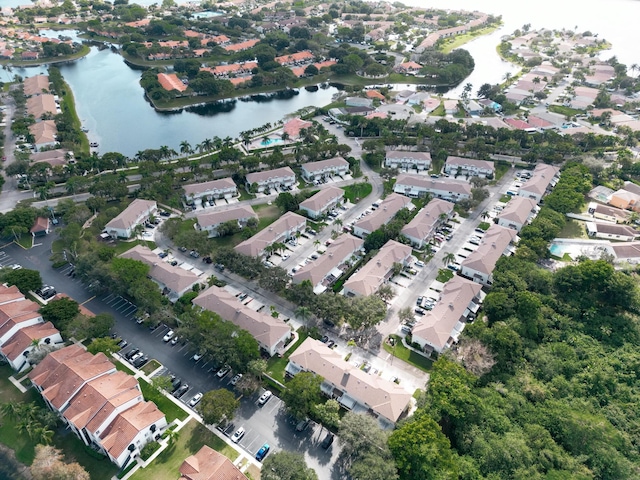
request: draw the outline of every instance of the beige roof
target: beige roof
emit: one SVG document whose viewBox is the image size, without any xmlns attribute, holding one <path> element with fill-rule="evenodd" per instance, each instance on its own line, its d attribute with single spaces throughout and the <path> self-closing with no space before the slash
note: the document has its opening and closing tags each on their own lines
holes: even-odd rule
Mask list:
<svg viewBox="0 0 640 480">
<path fill-rule="evenodd" d="M 345 282 L 344 287 L 358 294 L 365 296 L 375 293 L 384 282 L 393 267 L 394 263 L 403 263 L 412 254 L 412 249 L 410 246 L 401 244 L 393 240 L 389 240 L 379 251 L 378 253 Z"/>
<path fill-rule="evenodd" d="M 67 160 L 66 156 L 68 152 L 63 149 L 54 149 L 40 152 L 32 153 L 30 157 L 32 163 L 37 163 L 44 162 L 48 163 L 52 166 L 59 165 L 67 165 Z"/>
<path fill-rule="evenodd" d="M 222 318 L 249 332 L 258 342 L 271 348 L 279 342 L 282 337 L 291 330 L 282 320 L 274 318 L 270 315 L 253 310 L 245 306 L 233 295 L 227 291 L 214 285 L 209 288 L 193 300 L 193 304 L 210 311 L 218 314 Z"/>
<path fill-rule="evenodd" d="M 295 173 L 293 171 L 290 167 L 284 167 L 276 169 L 265 171 L 250 173 L 246 175 L 246 180 L 249 185 L 256 183 L 260 184 L 260 183 L 269 181 L 273 179 L 287 177 L 295 177 Z"/>
<path fill-rule="evenodd" d="M 57 134 L 57 128 L 54 120 L 45 120 L 40 122 L 33 124 L 29 126 L 29 132 L 33 135 L 34 139 L 34 144 L 39 145 L 48 144 L 56 142 Z"/>
<path fill-rule="evenodd" d="M 122 371 L 117 371 L 112 374 L 99 377 L 85 384 L 71 400 L 68 407 L 64 412 L 64 417 L 80 430 L 85 428 L 91 432 L 95 432 L 105 421 L 111 415 L 120 407 L 138 397 L 142 400 L 142 394 L 136 378 Z"/>
<path fill-rule="evenodd" d="M 454 210 L 454 204 L 445 200 L 437 199 L 432 199 L 401 231 L 402 234 L 418 239 L 424 239 L 433 232 L 434 227 L 440 221 L 440 215 L 444 214 L 448 215 Z"/>
<path fill-rule="evenodd" d="M 127 258 L 140 261 L 150 266 L 149 274 L 151 278 L 164 285 L 175 292 L 178 293 L 190 287 L 198 281 L 198 276 L 191 271 L 186 270 L 178 266 L 173 266 L 164 261 L 147 247 L 143 245 L 137 245 L 129 250 L 121 254 L 120 257 Z"/>
<path fill-rule="evenodd" d="M 50 113 L 55 116 L 57 112 L 57 108 L 54 96 L 51 94 L 42 94 L 28 98 L 26 104 L 28 113 L 33 115 L 37 119 L 41 118 L 43 114 Z"/>
<path fill-rule="evenodd" d="M 347 234 L 341 236 L 327 248 L 326 252 L 316 260 L 307 264 L 293 276 L 293 282 L 298 283 L 307 280 L 314 286 L 321 282 L 332 270 L 340 265 L 348 255 L 350 255 L 362 248 L 364 241 L 356 237 Z"/>
<path fill-rule="evenodd" d="M 54 369 L 39 376 L 36 368 L 29 375 L 33 382 L 39 385 L 42 389 L 42 395 L 58 410 L 88 381 L 115 370 L 114 366 L 102 352 L 94 355 L 84 350 L 74 356 L 67 358 Z"/>
<path fill-rule="evenodd" d="M 546 164 L 538 164 L 534 170 L 531 178 L 526 183 L 521 186 L 521 191 L 529 192 L 541 195 L 543 195 L 551 183 L 554 178 L 559 172 L 559 168 Z"/>
<path fill-rule="evenodd" d="M 586 222 L 588 232 L 589 231 L 594 231 L 598 233 L 604 234 L 626 236 L 634 238 L 640 236 L 640 232 L 639 232 L 630 226 L 625 225 L 621 225 L 606 223 Z"/>
<path fill-rule="evenodd" d="M 640 242 L 630 242 L 628 243 L 615 243 L 611 245 L 611 247 L 615 254 L 617 259 L 621 260 L 628 259 L 635 259 L 640 258 Z"/>
<path fill-rule="evenodd" d="M 425 160 L 431 162 L 431 157 L 429 152 L 406 151 L 398 150 L 391 150 L 386 152 L 386 159 L 405 159 L 409 158 L 410 159 Z"/>
<path fill-rule="evenodd" d="M 630 212 L 621 209 L 600 204 L 596 204 L 594 211 L 596 213 L 604 215 L 616 217 L 618 219 L 625 221 L 629 218 Z"/>
<path fill-rule="evenodd" d="M 132 227 L 140 217 L 150 210 L 157 208 L 156 202 L 154 201 L 140 199 L 136 199 L 116 217 L 106 224 L 105 229 L 113 228 L 120 229 L 126 229 Z"/>
<path fill-rule="evenodd" d="M 493 224 L 487 231 L 478 248 L 465 259 L 461 264 L 461 266 L 489 275 L 493 270 L 497 261 L 503 254 L 510 243 L 518 236 L 514 230 L 506 228 Z"/>
<path fill-rule="evenodd" d="M 344 166 L 349 167 L 349 162 L 341 157 L 335 157 L 330 159 L 314 162 L 305 163 L 300 167 L 304 170 L 310 173 L 321 171 L 328 168 L 334 168 Z"/>
<path fill-rule="evenodd" d="M 186 195 L 195 197 L 208 191 L 215 190 L 226 190 L 232 188 L 236 188 L 235 182 L 230 178 L 225 178 L 202 183 L 192 184 L 186 185 L 183 187 Z"/>
<path fill-rule="evenodd" d="M 257 215 L 249 205 L 240 205 L 224 210 L 205 213 L 197 215 L 197 221 L 201 228 L 205 228 L 209 226 L 213 226 L 227 221 L 251 218 L 257 218 Z"/>
<path fill-rule="evenodd" d="M 427 312 L 413 328 L 412 335 L 424 339 L 440 351 L 446 346 L 457 324 L 461 319 L 469 305 L 482 289 L 482 285 L 456 275 L 449 282 L 445 283 L 440 299 L 431 311 Z"/>
<path fill-rule="evenodd" d="M 396 184 L 396 188 L 402 186 L 407 186 L 423 188 L 433 190 L 437 190 L 469 195 L 471 194 L 471 186 L 468 182 L 464 181 L 447 178 L 441 179 L 435 179 L 424 175 L 408 174 L 401 174 L 397 176 Z"/>
<path fill-rule="evenodd" d="M 165 417 L 164 413 L 161 412 L 153 402 L 140 402 L 127 410 L 117 415 L 113 422 L 109 425 L 101 435 L 101 442 L 103 446 L 114 458 L 118 458 L 131 443 L 140 432 L 148 428 Z"/>
<path fill-rule="evenodd" d="M 344 195 L 344 190 L 333 186 L 325 186 L 315 194 L 309 198 L 300 203 L 300 208 L 305 208 L 311 211 L 319 211 L 331 202 L 338 198 L 342 198 Z"/>
<path fill-rule="evenodd" d="M 40 340 L 54 335 L 59 332 L 50 321 L 46 323 L 40 323 L 18 330 L 2 347 L 2 353 L 9 359 L 13 361 L 27 349 L 32 343 L 36 339 Z"/>
<path fill-rule="evenodd" d="M 493 162 L 482 160 L 465 158 L 454 156 L 449 156 L 446 161 L 446 165 L 454 166 L 467 167 L 474 167 L 478 169 L 489 170 L 494 171 L 494 166 Z"/>
<path fill-rule="evenodd" d="M 524 224 L 527 220 L 537 205 L 535 201 L 531 199 L 523 197 L 516 196 L 511 198 L 505 207 L 497 218 Z"/>
<path fill-rule="evenodd" d="M 301 225 L 306 225 L 306 219 L 298 214 L 292 212 L 288 212 L 273 223 L 250 238 L 237 245 L 234 249 L 237 252 L 249 256 L 255 257 L 260 255 L 267 246 L 281 239 L 282 235 L 286 232 L 291 231 Z"/>
<path fill-rule="evenodd" d="M 5 284 L 0 284 L 0 305 L 13 302 L 26 300 L 24 296 L 15 285 L 9 286 Z"/>
<path fill-rule="evenodd" d="M 186 458 L 179 470 L 181 475 L 180 480 L 246 480 L 247 478 L 228 458 L 214 450 L 205 444 L 196 454 Z"/>
<path fill-rule="evenodd" d="M 370 375 L 342 359 L 342 355 L 334 351 L 321 342 L 309 337 L 291 355 L 289 360 L 306 370 L 313 372 L 342 390 L 351 397 L 362 403 L 366 403 L 373 411 L 392 421 L 397 421 L 411 401 L 411 394 L 401 387 L 393 382 L 383 379 L 377 375 Z"/>
<path fill-rule="evenodd" d="M 49 91 L 49 77 L 46 75 L 35 75 L 35 76 L 26 78 L 23 83 L 24 88 L 24 92 L 26 96 L 39 95 L 43 93 L 43 90 Z"/>
<path fill-rule="evenodd" d="M 410 199 L 396 193 L 389 194 L 375 211 L 355 223 L 354 227 L 357 227 L 369 232 L 376 230 L 393 218 L 396 213 L 411 203 Z"/>
</svg>

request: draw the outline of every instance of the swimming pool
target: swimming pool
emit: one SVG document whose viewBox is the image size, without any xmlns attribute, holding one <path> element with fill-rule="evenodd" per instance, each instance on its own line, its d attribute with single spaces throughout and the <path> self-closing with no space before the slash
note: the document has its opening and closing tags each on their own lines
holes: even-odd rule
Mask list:
<svg viewBox="0 0 640 480">
<path fill-rule="evenodd" d="M 280 138 L 266 138 L 261 141 L 261 145 L 265 146 L 269 146 L 275 144 L 282 143 L 282 139 Z"/>
<path fill-rule="evenodd" d="M 549 248 L 550 253 L 554 256 L 559 257 L 563 257 L 565 253 L 566 253 L 568 249 L 567 246 L 559 244 L 552 244 Z"/>
</svg>

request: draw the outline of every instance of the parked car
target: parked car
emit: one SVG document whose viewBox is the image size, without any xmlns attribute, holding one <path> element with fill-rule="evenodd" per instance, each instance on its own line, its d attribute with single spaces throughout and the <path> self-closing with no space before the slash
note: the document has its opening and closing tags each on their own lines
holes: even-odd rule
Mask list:
<svg viewBox="0 0 640 480">
<path fill-rule="evenodd" d="M 185 383 L 181 385 L 173 394 L 175 398 L 179 398 L 186 393 L 189 389 L 189 385 L 186 383 Z"/>
<path fill-rule="evenodd" d="M 194 250 L 193 250 L 191 251 L 190 251 L 189 255 L 194 258 L 199 258 L 199 256 L 200 256 L 198 252 Z"/>
<path fill-rule="evenodd" d="M 239 373 L 235 375 L 230 382 L 230 385 L 235 386 L 241 379 L 243 375 L 240 373 Z"/>
<path fill-rule="evenodd" d="M 176 378 L 173 379 L 172 384 L 172 393 L 173 393 L 178 390 L 178 388 L 182 385 L 182 381 L 181 379 L 176 377 Z"/>
<path fill-rule="evenodd" d="M 175 336 L 171 339 L 170 344 L 173 346 L 175 346 L 177 343 L 179 339 L 179 337 L 177 336 Z"/>
<path fill-rule="evenodd" d="M 189 406 L 194 407 L 199 403 L 203 396 L 203 394 L 202 392 L 198 392 L 189 402 Z"/>
<path fill-rule="evenodd" d="M 130 359 L 139 352 L 140 352 L 140 349 L 135 347 L 134 346 L 126 355 L 125 353 L 125 358 L 128 359 Z"/>
<path fill-rule="evenodd" d="M 173 330 L 170 330 L 164 335 L 163 340 L 164 342 L 168 342 L 173 338 L 175 333 Z"/>
<path fill-rule="evenodd" d="M 415 266 L 418 267 L 424 267 L 425 265 L 423 261 L 418 260 L 418 261 L 415 262 Z"/>
<path fill-rule="evenodd" d="M 255 456 L 256 460 L 261 461 L 265 458 L 268 453 L 270 449 L 270 447 L 266 442 L 258 451 Z"/>
<path fill-rule="evenodd" d="M 143 355 L 133 362 L 134 367 L 138 368 L 142 366 L 148 362 L 149 358 L 148 356 L 144 355 Z"/>
<path fill-rule="evenodd" d="M 298 422 L 298 423 L 296 426 L 296 431 L 301 432 L 305 430 L 308 426 L 310 422 L 311 421 L 307 418 L 304 419 Z"/>
<path fill-rule="evenodd" d="M 245 433 L 245 431 L 244 427 L 241 427 L 237 429 L 231 437 L 231 441 L 235 443 L 238 443 Z"/>
<path fill-rule="evenodd" d="M 217 377 L 222 379 L 224 377 L 229 373 L 230 369 L 231 368 L 227 365 L 226 365 L 220 369 L 217 373 L 216 375 Z"/>
<path fill-rule="evenodd" d="M 259 405 L 263 405 L 267 403 L 267 402 L 272 396 L 273 395 L 271 391 L 267 390 L 259 397 L 258 402 Z"/>
<path fill-rule="evenodd" d="M 129 343 L 125 340 L 123 339 L 116 345 L 122 349 L 124 349 L 128 344 Z"/>
<path fill-rule="evenodd" d="M 329 432 L 322 441 L 321 446 L 324 449 L 328 449 L 332 444 L 334 439 L 334 435 L 333 434 Z"/>
<path fill-rule="evenodd" d="M 192 360 L 197 361 L 202 358 L 203 354 L 204 353 L 198 352 L 197 353 L 193 355 Z"/>
</svg>

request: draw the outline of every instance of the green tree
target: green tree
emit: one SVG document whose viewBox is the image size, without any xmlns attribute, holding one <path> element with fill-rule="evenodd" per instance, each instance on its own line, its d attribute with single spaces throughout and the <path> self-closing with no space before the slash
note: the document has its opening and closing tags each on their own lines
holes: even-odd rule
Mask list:
<svg viewBox="0 0 640 480">
<path fill-rule="evenodd" d="M 101 337 L 99 338 L 95 338 L 87 347 L 87 351 L 95 355 L 100 352 L 104 353 L 108 358 L 111 358 L 111 354 L 116 352 L 120 350 L 117 344 L 116 340 L 109 337 Z"/>
<path fill-rule="evenodd" d="M 52 322 L 59 330 L 65 330 L 67 326 L 80 312 L 78 303 L 68 298 L 64 297 L 50 302 L 39 310 L 44 320 Z"/>
<path fill-rule="evenodd" d="M 393 432 L 389 438 L 389 447 L 393 455 L 400 474 L 400 479 L 413 480 L 446 479 L 458 479 L 459 475 L 453 451 L 448 440 L 443 434 L 439 425 L 426 414 L 422 414 L 417 417 L 405 423 Z"/>
<path fill-rule="evenodd" d="M 282 192 L 276 197 L 275 203 L 283 212 L 296 211 L 299 209 L 299 203 L 295 196 L 288 192 Z"/>
<path fill-rule="evenodd" d="M 314 409 L 315 416 L 322 425 L 330 429 L 335 429 L 339 427 L 340 423 L 340 405 L 335 399 L 330 399 L 325 402 L 316 405 Z"/>
<path fill-rule="evenodd" d="M 220 423 L 224 420 L 233 418 L 235 412 L 239 407 L 241 403 L 237 400 L 232 392 L 224 388 L 223 388 L 205 393 L 200 403 L 198 404 L 197 409 L 202 416 L 205 423 L 211 425 L 216 425 Z"/>
<path fill-rule="evenodd" d="M 274 453 L 265 459 L 261 473 L 261 480 L 317 480 L 318 477 L 315 471 L 307 466 L 303 455 L 295 452 L 289 452 L 284 450 Z"/>
<path fill-rule="evenodd" d="M 29 293 L 29 291 L 34 291 L 42 287 L 43 284 L 41 276 L 39 272 L 35 270 L 25 269 L 19 269 L 15 270 L 9 270 L 4 277 L 5 282 L 9 285 L 14 285 L 19 289 L 21 293 L 25 295 Z"/>
<path fill-rule="evenodd" d="M 321 377 L 311 372 L 300 372 L 287 383 L 287 387 L 282 393 L 281 398 L 285 403 L 289 412 L 297 419 L 301 420 L 309 416 L 317 404 L 321 403 L 322 399 L 320 386 L 323 380 Z"/>
<path fill-rule="evenodd" d="M 64 331 L 66 337 L 73 337 L 79 339 L 104 337 L 108 335 L 115 322 L 113 316 L 108 313 L 102 313 L 94 316 L 78 315 L 68 323 Z"/>
</svg>

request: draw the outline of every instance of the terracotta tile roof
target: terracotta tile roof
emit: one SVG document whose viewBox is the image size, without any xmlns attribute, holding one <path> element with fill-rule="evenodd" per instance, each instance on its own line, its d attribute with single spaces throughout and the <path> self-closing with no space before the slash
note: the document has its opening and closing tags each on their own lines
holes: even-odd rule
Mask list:
<svg viewBox="0 0 640 480">
<path fill-rule="evenodd" d="M 275 61 L 281 64 L 281 65 L 285 65 L 300 62 L 314 59 L 314 55 L 309 51 L 303 51 L 292 54 L 280 56 L 279 57 L 275 57 Z"/>
<path fill-rule="evenodd" d="M 258 39 L 252 39 L 246 41 L 235 44 L 227 45 L 223 47 L 226 51 L 235 52 L 245 50 L 250 48 L 254 46 L 261 41 Z"/>
<path fill-rule="evenodd" d="M 39 94 L 41 95 L 34 96 L 27 99 L 27 108 L 28 112 L 38 119 L 44 114 L 49 113 L 56 116 L 57 110 L 57 106 L 53 94 Z"/>
<path fill-rule="evenodd" d="M 158 73 L 157 76 L 159 82 L 164 89 L 168 91 L 175 90 L 179 92 L 186 91 L 187 87 L 178 77 L 175 73 L 168 74 L 164 73 Z"/>
<path fill-rule="evenodd" d="M 221 318 L 234 324 L 250 333 L 259 343 L 272 349 L 290 330 L 289 326 L 281 320 L 264 313 L 253 310 L 242 304 L 236 297 L 226 290 L 215 286 L 210 287 L 193 300 L 193 304 L 210 311 L 218 314 Z"/>
<path fill-rule="evenodd" d="M 77 344 L 73 344 L 51 353 L 50 353 L 29 373 L 29 377 L 33 383 L 39 386 L 43 384 L 43 383 L 53 371 L 69 359 L 81 355 L 87 351 L 81 346 Z"/>
<path fill-rule="evenodd" d="M 137 381 L 133 376 L 117 370 L 114 374 L 99 377 L 85 384 L 71 400 L 63 415 L 66 419 L 75 425 L 78 430 L 85 428 L 93 433 L 121 406 L 139 397 L 140 401 L 144 400 Z"/>
<path fill-rule="evenodd" d="M 50 221 L 48 217 L 37 217 L 34 224 L 30 230 L 30 233 L 36 233 L 46 231 L 48 230 L 50 225 Z"/>
<path fill-rule="evenodd" d="M 33 135 L 34 139 L 33 143 L 37 146 L 42 145 L 55 143 L 57 139 L 57 128 L 54 120 L 43 120 L 45 121 L 38 122 L 29 126 L 29 132 Z"/>
<path fill-rule="evenodd" d="M 298 138 L 301 130 L 311 127 L 313 125 L 312 122 L 305 121 L 299 118 L 293 118 L 285 123 L 283 126 L 283 131 L 289 135 L 289 138 L 294 139 Z"/>
<path fill-rule="evenodd" d="M 205 445 L 194 455 L 187 457 L 179 469 L 181 476 L 179 480 L 247 480 L 247 478 L 228 458 L 214 450 L 210 447 Z"/>
<path fill-rule="evenodd" d="M 69 152 L 63 149 L 53 149 L 55 150 L 50 150 L 33 153 L 31 155 L 31 162 L 36 163 L 45 162 L 52 166 L 61 165 L 66 165 L 68 162 L 66 157 Z"/>
<path fill-rule="evenodd" d="M 2 353 L 9 359 L 13 361 L 27 349 L 31 345 L 33 341 L 47 338 L 60 333 L 50 322 L 33 325 L 19 330 L 2 346 Z"/>
<path fill-rule="evenodd" d="M 291 355 L 289 360 L 306 370 L 314 372 L 361 403 L 365 403 L 375 412 L 394 422 L 398 420 L 411 401 L 411 394 L 402 387 L 377 375 L 370 375 L 342 359 L 340 354 L 330 349 L 324 344 L 319 341 L 308 337 Z"/>
<path fill-rule="evenodd" d="M 128 447 L 139 433 L 154 424 L 159 422 L 165 415 L 157 407 L 153 402 L 142 402 L 135 405 L 129 409 L 117 415 L 116 419 L 105 430 L 100 436 L 102 445 L 113 458 L 118 458 Z"/>
<path fill-rule="evenodd" d="M 101 353 L 94 355 L 86 351 L 73 357 L 67 359 L 45 377 L 43 381 L 39 386 L 43 389 L 42 394 L 56 409 L 60 409 L 86 382 L 102 375 L 115 371 L 115 367 L 104 354 Z"/>
<path fill-rule="evenodd" d="M 380 93 L 379 91 L 375 90 L 367 90 L 366 93 L 367 98 L 385 100 L 385 96 Z"/>
<path fill-rule="evenodd" d="M 25 300 L 23 301 L 8 303 L 0 305 L 0 337 L 2 337 L 10 331 L 14 327 L 20 323 L 35 319 L 42 318 L 38 311 L 41 306 L 30 300 Z"/>
<path fill-rule="evenodd" d="M 24 296 L 15 285 L 10 286 L 4 285 L 0 285 L 0 305 L 13 302 L 26 300 Z"/>
</svg>

